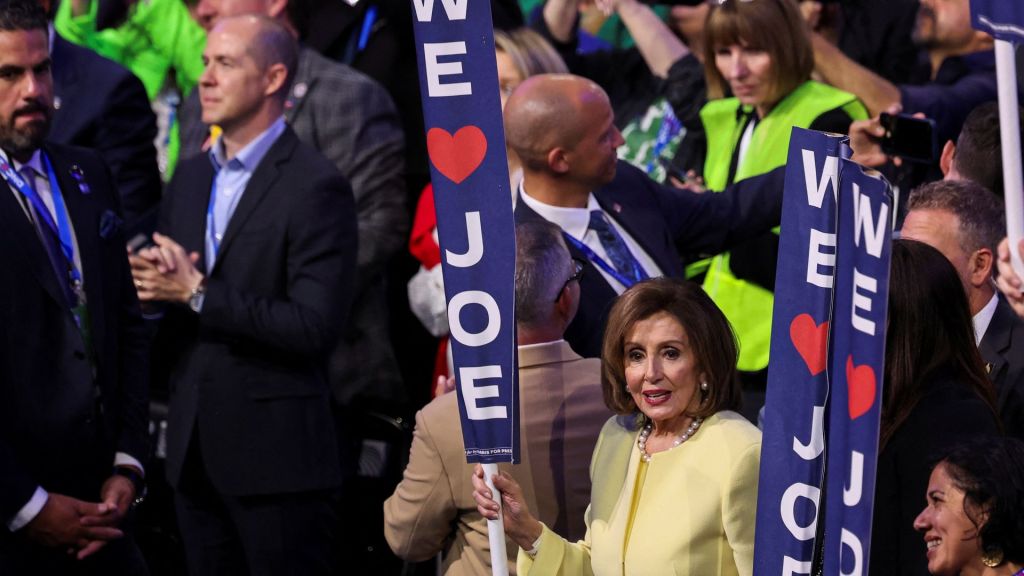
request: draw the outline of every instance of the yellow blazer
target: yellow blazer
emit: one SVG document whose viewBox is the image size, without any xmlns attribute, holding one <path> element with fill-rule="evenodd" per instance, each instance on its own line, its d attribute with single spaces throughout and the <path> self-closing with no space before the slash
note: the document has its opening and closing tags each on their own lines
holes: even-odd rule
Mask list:
<svg viewBox="0 0 1024 576">
<path fill-rule="evenodd" d="M 752 575 L 754 535 L 761 432 L 739 414 L 724 410 L 708 418 L 693 437 L 678 447 L 652 455 L 638 502 L 629 543 L 624 541 L 640 460 L 634 416 L 613 417 L 603 427 L 591 464 L 592 500 L 586 514 L 587 536 L 576 544 L 563 539 L 545 526 L 535 560 L 520 550 L 517 565 L 519 575 L 628 575 L 645 576 L 668 575 L 714 576 Z"/>
</svg>

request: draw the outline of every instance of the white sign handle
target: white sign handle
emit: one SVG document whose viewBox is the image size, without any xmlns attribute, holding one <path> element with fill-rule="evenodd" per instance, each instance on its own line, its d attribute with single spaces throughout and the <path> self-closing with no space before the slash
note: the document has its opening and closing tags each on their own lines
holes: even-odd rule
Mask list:
<svg viewBox="0 0 1024 576">
<path fill-rule="evenodd" d="M 998 89 L 999 111 L 1007 227 L 1013 268 L 1019 276 L 1024 277 L 1024 268 L 1018 246 L 1024 232 L 1024 178 L 1022 180 L 1021 149 L 1016 69 L 1014 46 L 1011 42 L 996 39 L 995 43 Z"/>
<path fill-rule="evenodd" d="M 509 576 L 505 534 L 503 523 L 503 512 L 500 507 L 502 500 L 499 492 L 494 486 L 492 477 L 499 473 L 497 463 L 483 463 L 482 467 L 486 484 L 494 496 L 495 501 L 499 504 L 499 516 L 497 520 L 488 520 L 487 523 L 493 576 Z"/>
</svg>

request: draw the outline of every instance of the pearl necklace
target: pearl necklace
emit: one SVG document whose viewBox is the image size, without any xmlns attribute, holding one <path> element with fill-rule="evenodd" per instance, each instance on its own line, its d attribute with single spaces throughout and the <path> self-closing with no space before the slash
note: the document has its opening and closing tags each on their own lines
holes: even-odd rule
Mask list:
<svg viewBox="0 0 1024 576">
<path fill-rule="evenodd" d="M 641 453 L 641 458 L 643 462 L 649 462 L 652 456 L 647 452 L 646 447 L 647 441 L 653 429 L 653 425 L 649 421 L 641 431 L 636 442 Z M 677 437 L 673 442 L 672 447 L 677 447 L 687 440 L 692 437 L 703 422 L 703 418 L 695 418 L 685 432 Z"/>
</svg>

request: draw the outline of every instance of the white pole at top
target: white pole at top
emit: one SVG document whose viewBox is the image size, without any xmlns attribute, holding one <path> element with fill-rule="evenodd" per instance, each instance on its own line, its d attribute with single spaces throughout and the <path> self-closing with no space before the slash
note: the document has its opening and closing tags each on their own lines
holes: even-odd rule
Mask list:
<svg viewBox="0 0 1024 576">
<path fill-rule="evenodd" d="M 1011 42 L 996 39 L 995 43 L 1003 172 L 1004 176 L 1004 193 L 1006 208 L 1007 230 L 1011 252 L 1013 268 L 1019 276 L 1024 277 L 1024 263 L 1018 250 L 1018 245 L 1024 233 L 1024 179 L 1022 175 L 1017 82 L 1014 46 Z"/>
</svg>

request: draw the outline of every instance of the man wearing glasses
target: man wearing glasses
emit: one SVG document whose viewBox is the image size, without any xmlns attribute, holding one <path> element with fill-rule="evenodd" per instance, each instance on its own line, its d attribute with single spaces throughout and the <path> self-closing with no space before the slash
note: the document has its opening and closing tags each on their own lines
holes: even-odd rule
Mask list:
<svg viewBox="0 0 1024 576">
<path fill-rule="evenodd" d="M 589 461 L 600 430 L 612 413 L 603 405 L 600 384 L 600 361 L 595 358 L 585 359 L 574 353 L 562 336 L 578 309 L 584 262 L 571 259 L 560 228 L 544 220 L 517 224 L 516 233 L 515 313 L 517 328 L 520 405 L 521 464 L 516 469 L 526 498 L 548 526 L 558 526 L 571 541 L 585 537 L 584 514 L 590 498 Z M 456 395 L 444 393 L 417 414 L 413 444 L 404 477 L 394 493 L 385 503 L 385 536 L 396 555 L 410 561 L 426 560 L 442 552 L 445 576 L 491 573 L 487 525 L 477 511 L 470 481 L 473 467 L 466 462 Z M 514 566 L 518 548 L 510 540 L 506 545 L 510 566 Z"/>
</svg>

